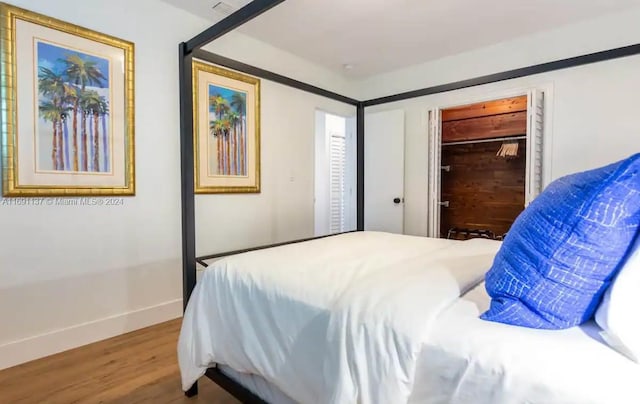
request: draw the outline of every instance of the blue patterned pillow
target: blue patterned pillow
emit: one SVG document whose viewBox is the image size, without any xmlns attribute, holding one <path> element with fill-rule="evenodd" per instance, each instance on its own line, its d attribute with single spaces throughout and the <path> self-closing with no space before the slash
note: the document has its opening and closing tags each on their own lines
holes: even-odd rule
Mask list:
<svg viewBox="0 0 640 404">
<path fill-rule="evenodd" d="M 492 298 L 490 309 L 480 317 L 486 320 L 533 328 L 554 329 L 570 328 L 592 318 L 603 294 L 626 256 L 640 224 L 640 154 L 635 154 L 627 159 L 604 167 L 563 177 L 551 183 L 516 219 L 486 276 L 486 290 Z"/>
</svg>

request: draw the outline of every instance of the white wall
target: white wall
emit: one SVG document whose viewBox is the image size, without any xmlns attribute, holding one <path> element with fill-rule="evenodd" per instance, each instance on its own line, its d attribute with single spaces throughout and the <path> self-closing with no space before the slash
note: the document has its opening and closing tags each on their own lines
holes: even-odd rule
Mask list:
<svg viewBox="0 0 640 404">
<path fill-rule="evenodd" d="M 54 2 L 14 0 L 12 4 L 135 42 L 136 74 L 136 197 L 125 198 L 122 206 L 83 207 L 11 206 L 0 200 L 0 323 L 0 368 L 5 367 L 179 316 L 181 312 L 181 260 L 178 71 L 177 46 L 210 25 L 207 21 L 155 0 L 112 0 L 108 2 L 60 0 Z M 351 114 L 343 105 L 272 83 L 262 81 L 262 193 L 258 195 L 226 196 L 209 195 L 196 198 L 199 226 L 198 250 L 203 253 L 313 235 L 313 140 L 315 107 Z M 300 72 L 302 79 L 309 73 L 317 74 L 319 86 L 332 80 L 333 75 L 254 40 L 238 38 L 236 47 L 231 36 L 223 44 L 228 50 L 275 61 L 288 69 L 278 71 L 285 74 L 292 70 Z"/>
<path fill-rule="evenodd" d="M 548 153 L 547 180 L 621 159 L 640 150 L 638 108 L 640 102 L 640 55 L 595 64 L 419 98 L 371 108 L 371 111 L 400 108 L 406 110 L 405 205 L 405 233 L 420 235 L 427 235 L 427 189 L 428 171 L 427 110 L 434 107 L 449 106 L 495 97 L 532 87 L 548 88 L 552 93 L 554 99 L 548 109 L 550 143 Z M 359 83 L 361 97 L 368 98 L 465 79 L 548 61 L 640 42 L 640 25 L 635 23 L 640 17 L 640 8 L 630 12 L 610 16 L 517 40 L 371 78 Z"/>
</svg>

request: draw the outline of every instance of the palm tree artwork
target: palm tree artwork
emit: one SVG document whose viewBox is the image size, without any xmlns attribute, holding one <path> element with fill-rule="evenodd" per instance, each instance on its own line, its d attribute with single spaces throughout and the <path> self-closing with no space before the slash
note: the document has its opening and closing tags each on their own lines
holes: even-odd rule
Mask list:
<svg viewBox="0 0 640 404">
<path fill-rule="evenodd" d="M 111 150 L 112 144 L 110 118 L 109 60 L 104 58 L 40 41 L 37 41 L 37 85 L 38 121 L 36 127 L 36 140 L 37 170 L 44 171 L 75 173 L 109 173 L 111 169 Z"/>
<path fill-rule="evenodd" d="M 246 93 L 223 87 L 209 84 L 209 119 L 210 151 L 214 150 L 209 154 L 209 171 L 212 175 L 223 176 L 247 176 L 246 141 L 247 137 L 246 128 Z"/>
</svg>

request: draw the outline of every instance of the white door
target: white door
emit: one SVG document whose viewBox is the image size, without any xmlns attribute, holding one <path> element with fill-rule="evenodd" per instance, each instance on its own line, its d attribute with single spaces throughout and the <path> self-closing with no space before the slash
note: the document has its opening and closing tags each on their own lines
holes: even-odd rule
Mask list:
<svg viewBox="0 0 640 404">
<path fill-rule="evenodd" d="M 404 143 L 405 133 L 404 110 L 394 110 L 375 113 L 365 114 L 365 209 L 364 213 L 365 225 L 365 230 L 376 231 L 382 231 L 403 234 L 404 220 Z"/>
</svg>

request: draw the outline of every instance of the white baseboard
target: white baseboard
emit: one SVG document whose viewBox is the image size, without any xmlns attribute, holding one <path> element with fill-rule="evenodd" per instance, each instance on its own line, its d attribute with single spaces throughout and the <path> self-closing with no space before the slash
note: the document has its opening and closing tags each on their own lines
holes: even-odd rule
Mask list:
<svg viewBox="0 0 640 404">
<path fill-rule="evenodd" d="M 102 340 L 166 321 L 180 317 L 182 313 L 182 299 L 176 299 L 162 304 L 85 323 L 44 334 L 8 343 L 0 346 L 0 369 L 6 368 L 64 351 Z"/>
</svg>

